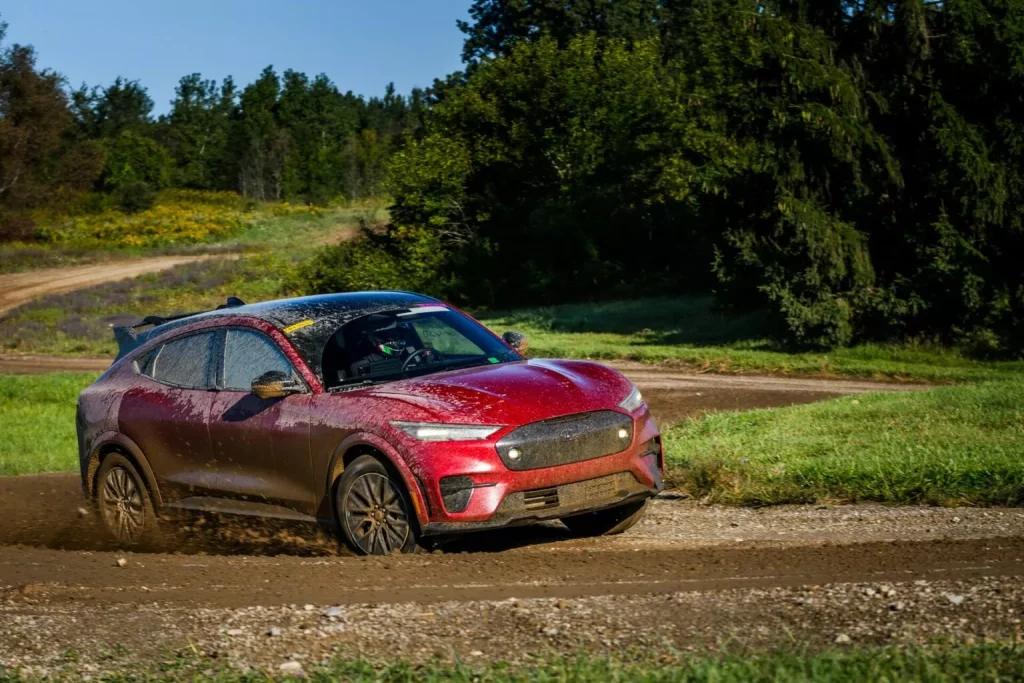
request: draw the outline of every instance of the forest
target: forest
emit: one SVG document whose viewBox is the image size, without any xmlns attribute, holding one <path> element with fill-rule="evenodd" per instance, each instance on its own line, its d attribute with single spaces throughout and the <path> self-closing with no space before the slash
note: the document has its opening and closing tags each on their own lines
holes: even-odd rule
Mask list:
<svg viewBox="0 0 1024 683">
<path fill-rule="evenodd" d="M 326 77 L 268 70 L 245 88 L 187 75 L 169 114 L 156 118 L 142 84 L 120 79 L 107 87 L 70 90 L 58 74 L 37 69 L 31 47 L 4 46 L 0 66 L 0 221 L 9 240 L 27 226 L 30 207 L 100 194 L 130 210 L 160 187 L 231 190 L 256 199 L 318 203 L 377 194 L 392 202 L 388 227 L 321 250 L 305 270 L 310 292 L 387 287 L 427 291 L 463 305 L 486 308 L 709 292 L 726 311 L 768 311 L 775 339 L 793 348 L 832 348 L 864 341 L 938 341 L 987 357 L 1019 356 L 1024 346 L 1024 18 L 1024 0 L 474 0 L 464 31 L 464 70 L 439 77 L 427 90 L 368 99 L 342 92 Z"/>
</svg>

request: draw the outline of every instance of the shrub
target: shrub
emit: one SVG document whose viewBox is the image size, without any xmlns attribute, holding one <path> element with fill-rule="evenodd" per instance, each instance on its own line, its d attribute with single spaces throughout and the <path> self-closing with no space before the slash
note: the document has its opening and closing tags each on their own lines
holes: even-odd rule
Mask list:
<svg viewBox="0 0 1024 683">
<path fill-rule="evenodd" d="M 163 195 L 154 207 L 135 213 L 123 213 L 119 210 L 107 209 L 95 214 L 70 217 L 50 224 L 44 231 L 47 240 L 63 245 L 86 248 L 139 247 L 155 247 L 208 242 L 224 239 L 240 232 L 253 216 L 243 208 L 244 200 L 233 193 L 213 193 L 193 191 L 173 191 Z M 132 202 L 145 198 L 133 190 Z"/>
<path fill-rule="evenodd" d="M 364 225 L 362 234 L 358 239 L 322 248 L 299 269 L 292 288 L 308 293 L 316 293 L 387 289 L 411 290 L 441 296 L 448 288 L 441 273 L 445 258 L 445 252 L 437 237 L 427 231 L 393 226 L 383 235 L 375 234 Z"/>
<path fill-rule="evenodd" d="M 156 194 L 153 190 L 147 183 L 140 181 L 133 181 L 121 187 L 118 192 L 118 204 L 123 212 L 129 214 L 135 214 L 152 208 L 156 200 Z"/>
</svg>

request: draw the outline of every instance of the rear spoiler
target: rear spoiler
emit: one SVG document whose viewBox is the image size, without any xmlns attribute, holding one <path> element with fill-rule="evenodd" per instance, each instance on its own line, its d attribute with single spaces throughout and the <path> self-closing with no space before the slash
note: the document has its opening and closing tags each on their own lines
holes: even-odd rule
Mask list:
<svg viewBox="0 0 1024 683">
<path fill-rule="evenodd" d="M 151 327 L 155 328 L 170 322 L 192 317 L 209 311 L 199 311 L 190 313 L 165 317 L 153 315 L 147 316 L 139 323 L 129 326 L 114 326 L 112 330 L 119 347 L 115 362 L 142 344 L 138 330 L 144 327 Z M 227 308 L 233 308 L 246 305 L 239 297 L 228 297 L 225 303 L 217 307 L 216 311 Z"/>
</svg>

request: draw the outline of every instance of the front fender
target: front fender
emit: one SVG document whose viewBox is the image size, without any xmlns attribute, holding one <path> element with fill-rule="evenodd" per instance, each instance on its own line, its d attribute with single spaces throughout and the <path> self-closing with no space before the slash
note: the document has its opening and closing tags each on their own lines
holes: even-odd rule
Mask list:
<svg viewBox="0 0 1024 683">
<path fill-rule="evenodd" d="M 325 500 L 333 513 L 333 498 L 332 493 L 333 485 L 344 469 L 343 461 L 345 454 L 355 447 L 368 446 L 381 453 L 401 476 L 409 495 L 418 521 L 421 527 L 429 522 L 429 512 L 422 486 L 397 449 L 384 438 L 369 432 L 356 432 L 345 438 L 334 451 L 327 472 L 327 477 L 324 482 Z M 334 521 L 332 513 L 330 521 Z"/>
</svg>

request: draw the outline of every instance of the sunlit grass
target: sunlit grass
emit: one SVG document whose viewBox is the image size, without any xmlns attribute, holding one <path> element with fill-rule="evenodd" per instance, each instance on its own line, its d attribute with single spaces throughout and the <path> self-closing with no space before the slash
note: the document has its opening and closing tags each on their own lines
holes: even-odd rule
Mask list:
<svg viewBox="0 0 1024 683">
<path fill-rule="evenodd" d="M 75 425 L 75 413 L 78 393 L 96 379 L 96 375 L 84 374 L 16 375 L 0 375 L 0 451 L 0 476 L 53 471 L 69 471 L 77 469 L 77 439 Z"/>
<path fill-rule="evenodd" d="M 675 424 L 664 431 L 668 479 L 698 498 L 727 503 L 761 504 L 864 500 L 900 503 L 1021 505 L 1024 501 L 1024 380 L 991 382 L 917 392 L 869 394 L 792 407 L 710 415 Z"/>
</svg>

